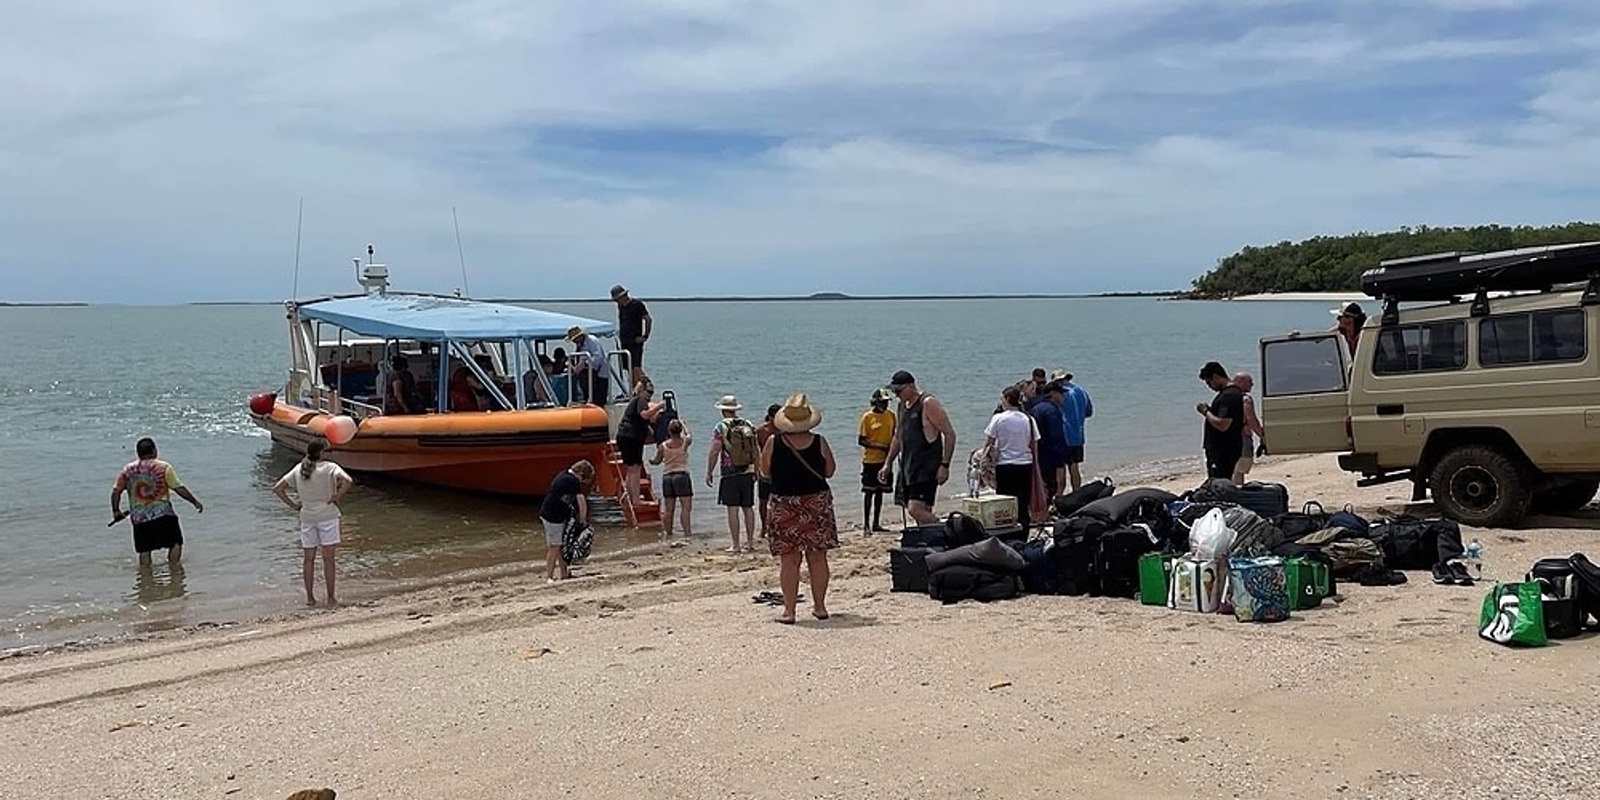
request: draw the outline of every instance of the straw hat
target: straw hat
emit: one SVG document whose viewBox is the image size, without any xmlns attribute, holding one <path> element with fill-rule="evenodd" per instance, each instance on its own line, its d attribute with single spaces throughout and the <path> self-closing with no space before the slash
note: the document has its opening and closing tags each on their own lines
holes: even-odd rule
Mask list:
<svg viewBox="0 0 1600 800">
<path fill-rule="evenodd" d="M 1063 382 L 1072 380 L 1073 374 L 1062 368 L 1057 368 L 1050 374 L 1050 380 L 1056 382 Z"/>
<path fill-rule="evenodd" d="M 804 433 L 813 429 L 821 422 L 822 414 L 820 409 L 811 404 L 805 393 L 799 393 L 788 398 L 774 419 L 774 426 L 780 431 L 787 433 Z"/>
<path fill-rule="evenodd" d="M 573 326 L 566 332 L 566 340 L 576 342 L 579 337 L 585 335 L 586 331 L 580 326 Z"/>
<path fill-rule="evenodd" d="M 717 410 L 728 411 L 736 411 L 742 409 L 742 406 L 734 395 L 725 395 L 718 400 L 714 405 Z"/>
</svg>

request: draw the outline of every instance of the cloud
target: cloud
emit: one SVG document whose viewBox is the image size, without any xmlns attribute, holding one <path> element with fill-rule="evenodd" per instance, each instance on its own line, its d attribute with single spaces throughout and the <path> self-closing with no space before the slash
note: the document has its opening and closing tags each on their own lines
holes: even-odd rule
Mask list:
<svg viewBox="0 0 1600 800">
<path fill-rule="evenodd" d="M 85 1 L 10 6 L 0 40 L 0 152 L 0 259 L 8 299 L 80 298 L 128 302 L 280 298 L 290 283 L 297 199 L 306 197 L 303 291 L 350 291 L 347 259 L 374 241 L 404 287 L 449 290 L 460 281 L 449 209 L 458 208 L 474 291 L 481 295 L 595 296 L 620 279 L 647 295 L 718 292 L 1079 291 L 1183 286 L 1218 257 L 1249 243 L 1411 224 L 1564 222 L 1588 211 L 1571 204 L 1600 181 L 1600 60 L 1594 55 L 1600 8 L 1576 2 L 1224 2 L 1220 0 L 1096 0 L 1051 4 L 670 1 L 653 3 L 379 2 L 238 4 Z"/>
</svg>

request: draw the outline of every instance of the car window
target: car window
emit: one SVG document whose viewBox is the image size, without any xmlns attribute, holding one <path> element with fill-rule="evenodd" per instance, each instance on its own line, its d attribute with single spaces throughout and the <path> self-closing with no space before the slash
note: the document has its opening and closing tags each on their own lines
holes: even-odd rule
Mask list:
<svg viewBox="0 0 1600 800">
<path fill-rule="evenodd" d="M 1464 368 L 1466 361 L 1466 325 L 1464 321 L 1445 322 L 1381 327 L 1378 331 L 1378 344 L 1374 351 L 1373 375 L 1389 375 L 1456 370 Z"/>
<path fill-rule="evenodd" d="M 1586 312 L 1582 309 L 1559 309 L 1547 311 L 1503 315 L 1482 319 L 1479 328 L 1479 362 L 1484 367 L 1579 361 L 1586 357 Z"/>
<path fill-rule="evenodd" d="M 1343 391 L 1346 387 L 1341 344 L 1336 336 L 1267 342 L 1263 347 L 1262 393 L 1264 397 L 1297 395 Z"/>
</svg>

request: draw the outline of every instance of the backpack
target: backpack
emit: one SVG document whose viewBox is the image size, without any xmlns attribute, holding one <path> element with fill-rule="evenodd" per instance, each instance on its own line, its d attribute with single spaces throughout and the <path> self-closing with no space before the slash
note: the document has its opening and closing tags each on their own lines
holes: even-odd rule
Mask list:
<svg viewBox="0 0 1600 800">
<path fill-rule="evenodd" d="M 755 427 L 747 420 L 734 416 L 724 423 L 723 447 L 733 466 L 743 468 L 755 464 L 760 450 L 759 441 Z"/>
<path fill-rule="evenodd" d="M 578 522 L 574 517 L 564 526 L 561 550 L 561 559 L 567 564 L 577 564 L 586 561 L 590 554 L 593 540 L 593 530 L 587 523 Z"/>
<path fill-rule="evenodd" d="M 1046 549 L 1044 555 L 1055 576 L 1055 586 L 1059 594 L 1075 596 L 1100 593 L 1098 557 L 1101 537 L 1111 528 L 1111 524 L 1100 518 L 1091 516 L 1075 516 L 1056 522 L 1052 532 L 1053 546 Z"/>
</svg>

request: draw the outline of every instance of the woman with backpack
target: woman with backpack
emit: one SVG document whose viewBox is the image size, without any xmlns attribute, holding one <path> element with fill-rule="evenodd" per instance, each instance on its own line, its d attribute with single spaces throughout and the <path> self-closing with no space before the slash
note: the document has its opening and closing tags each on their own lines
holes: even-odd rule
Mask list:
<svg viewBox="0 0 1600 800">
<path fill-rule="evenodd" d="M 767 533 L 770 552 L 780 559 L 780 586 L 783 598 L 783 612 L 775 621 L 792 625 L 795 620 L 802 560 L 809 571 L 814 617 L 820 621 L 830 618 L 825 603 L 830 574 L 826 551 L 839 546 L 838 531 L 829 481 L 836 469 L 835 457 L 826 439 L 813 431 L 821 420 L 821 411 L 802 393 L 791 396 L 773 420 L 779 433 L 768 440 L 760 454 L 761 473 L 771 476 L 772 492 Z"/>
</svg>

